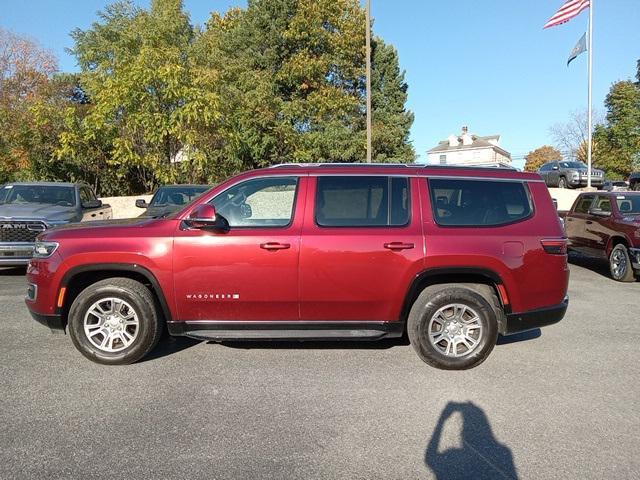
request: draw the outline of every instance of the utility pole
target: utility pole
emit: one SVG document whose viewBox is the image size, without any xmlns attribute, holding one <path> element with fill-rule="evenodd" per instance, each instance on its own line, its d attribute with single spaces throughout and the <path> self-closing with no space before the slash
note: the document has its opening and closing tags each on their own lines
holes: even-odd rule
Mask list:
<svg viewBox="0 0 640 480">
<path fill-rule="evenodd" d="M 367 0 L 366 5 L 366 101 L 367 145 L 367 156 L 366 160 L 368 164 L 372 162 L 372 123 L 371 100 L 371 11 L 371 1 Z"/>
<path fill-rule="evenodd" d="M 588 40 L 588 134 L 587 157 L 587 174 L 588 178 L 586 187 L 591 188 L 592 162 L 592 81 L 592 72 L 593 44 L 592 40 L 593 36 L 593 6 L 594 0 L 591 0 L 589 8 Z"/>
</svg>

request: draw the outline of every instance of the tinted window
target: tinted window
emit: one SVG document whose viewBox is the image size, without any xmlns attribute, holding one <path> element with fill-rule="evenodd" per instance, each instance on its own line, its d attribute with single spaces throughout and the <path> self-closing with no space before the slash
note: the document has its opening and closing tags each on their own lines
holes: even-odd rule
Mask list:
<svg viewBox="0 0 640 480">
<path fill-rule="evenodd" d="M 181 206 L 186 205 L 192 201 L 210 188 L 207 186 L 199 186 L 197 187 L 168 187 L 160 188 L 155 194 L 150 202 L 151 206 L 159 206 L 170 205 Z"/>
<path fill-rule="evenodd" d="M 611 202 L 610 198 L 601 196 L 603 197 L 598 197 L 595 208 L 597 208 L 601 210 L 606 212 L 610 212 L 612 211 Z"/>
<path fill-rule="evenodd" d="M 297 186 L 297 177 L 283 177 L 281 178 L 264 178 L 245 181 L 230 188 L 214 198 L 212 202 L 218 212 L 227 219 L 231 227 L 283 227 L 291 224 Z"/>
<path fill-rule="evenodd" d="M 365 176 L 326 176 L 317 178 L 315 214 L 317 224 L 321 226 L 399 226 L 406 225 L 409 221 L 409 206 L 410 200 L 408 179 L 399 177 Z"/>
<path fill-rule="evenodd" d="M 552 164 L 546 164 L 542 166 L 539 171 L 544 172 L 551 170 L 552 166 Z"/>
<path fill-rule="evenodd" d="M 616 202 L 619 210 L 621 214 L 640 214 L 640 195 L 617 195 L 616 198 Z"/>
<path fill-rule="evenodd" d="M 586 169 L 587 165 L 581 162 L 560 162 L 561 167 L 564 168 L 569 168 Z"/>
<path fill-rule="evenodd" d="M 508 224 L 528 217 L 533 212 L 528 190 L 522 182 L 479 180 L 429 179 L 429 183 L 434 217 L 437 223 L 444 226 L 484 226 Z"/>
<path fill-rule="evenodd" d="M 575 211 L 577 213 L 588 213 L 589 210 L 594 198 L 594 196 L 585 196 L 581 198 L 579 202 L 576 206 Z"/>
<path fill-rule="evenodd" d="M 3 188 L 4 192 L 0 198 L 0 203 L 13 204 L 20 204 L 35 203 L 56 205 L 63 206 L 72 206 L 76 205 L 75 191 L 74 187 L 41 185 L 8 185 Z"/>
</svg>

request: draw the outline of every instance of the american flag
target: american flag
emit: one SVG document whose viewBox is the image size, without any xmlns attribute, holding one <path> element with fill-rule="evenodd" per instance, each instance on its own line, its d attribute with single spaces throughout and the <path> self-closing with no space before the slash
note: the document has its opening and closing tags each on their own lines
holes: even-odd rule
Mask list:
<svg viewBox="0 0 640 480">
<path fill-rule="evenodd" d="M 579 14 L 584 10 L 590 7 L 590 0 L 567 0 L 562 6 L 549 20 L 542 28 L 546 28 L 558 25 L 567 22 Z"/>
</svg>

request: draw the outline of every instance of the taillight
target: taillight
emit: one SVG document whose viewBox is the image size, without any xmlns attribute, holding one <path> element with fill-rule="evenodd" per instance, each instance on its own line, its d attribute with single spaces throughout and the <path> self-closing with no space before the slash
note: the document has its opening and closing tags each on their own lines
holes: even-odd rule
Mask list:
<svg viewBox="0 0 640 480">
<path fill-rule="evenodd" d="M 557 238 L 555 239 L 542 239 L 541 242 L 543 248 L 546 253 L 559 255 L 563 255 L 567 254 L 567 238 Z"/>
</svg>

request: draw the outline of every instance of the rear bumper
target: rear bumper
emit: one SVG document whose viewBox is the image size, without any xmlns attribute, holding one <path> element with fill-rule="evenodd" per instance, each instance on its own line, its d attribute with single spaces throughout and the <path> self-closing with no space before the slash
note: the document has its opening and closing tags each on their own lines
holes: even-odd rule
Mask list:
<svg viewBox="0 0 640 480">
<path fill-rule="evenodd" d="M 507 319 L 505 335 L 513 334 L 538 328 L 545 326 L 554 324 L 562 320 L 568 307 L 568 297 L 565 297 L 565 300 L 560 304 L 551 307 L 520 313 L 507 314 Z"/>
</svg>

